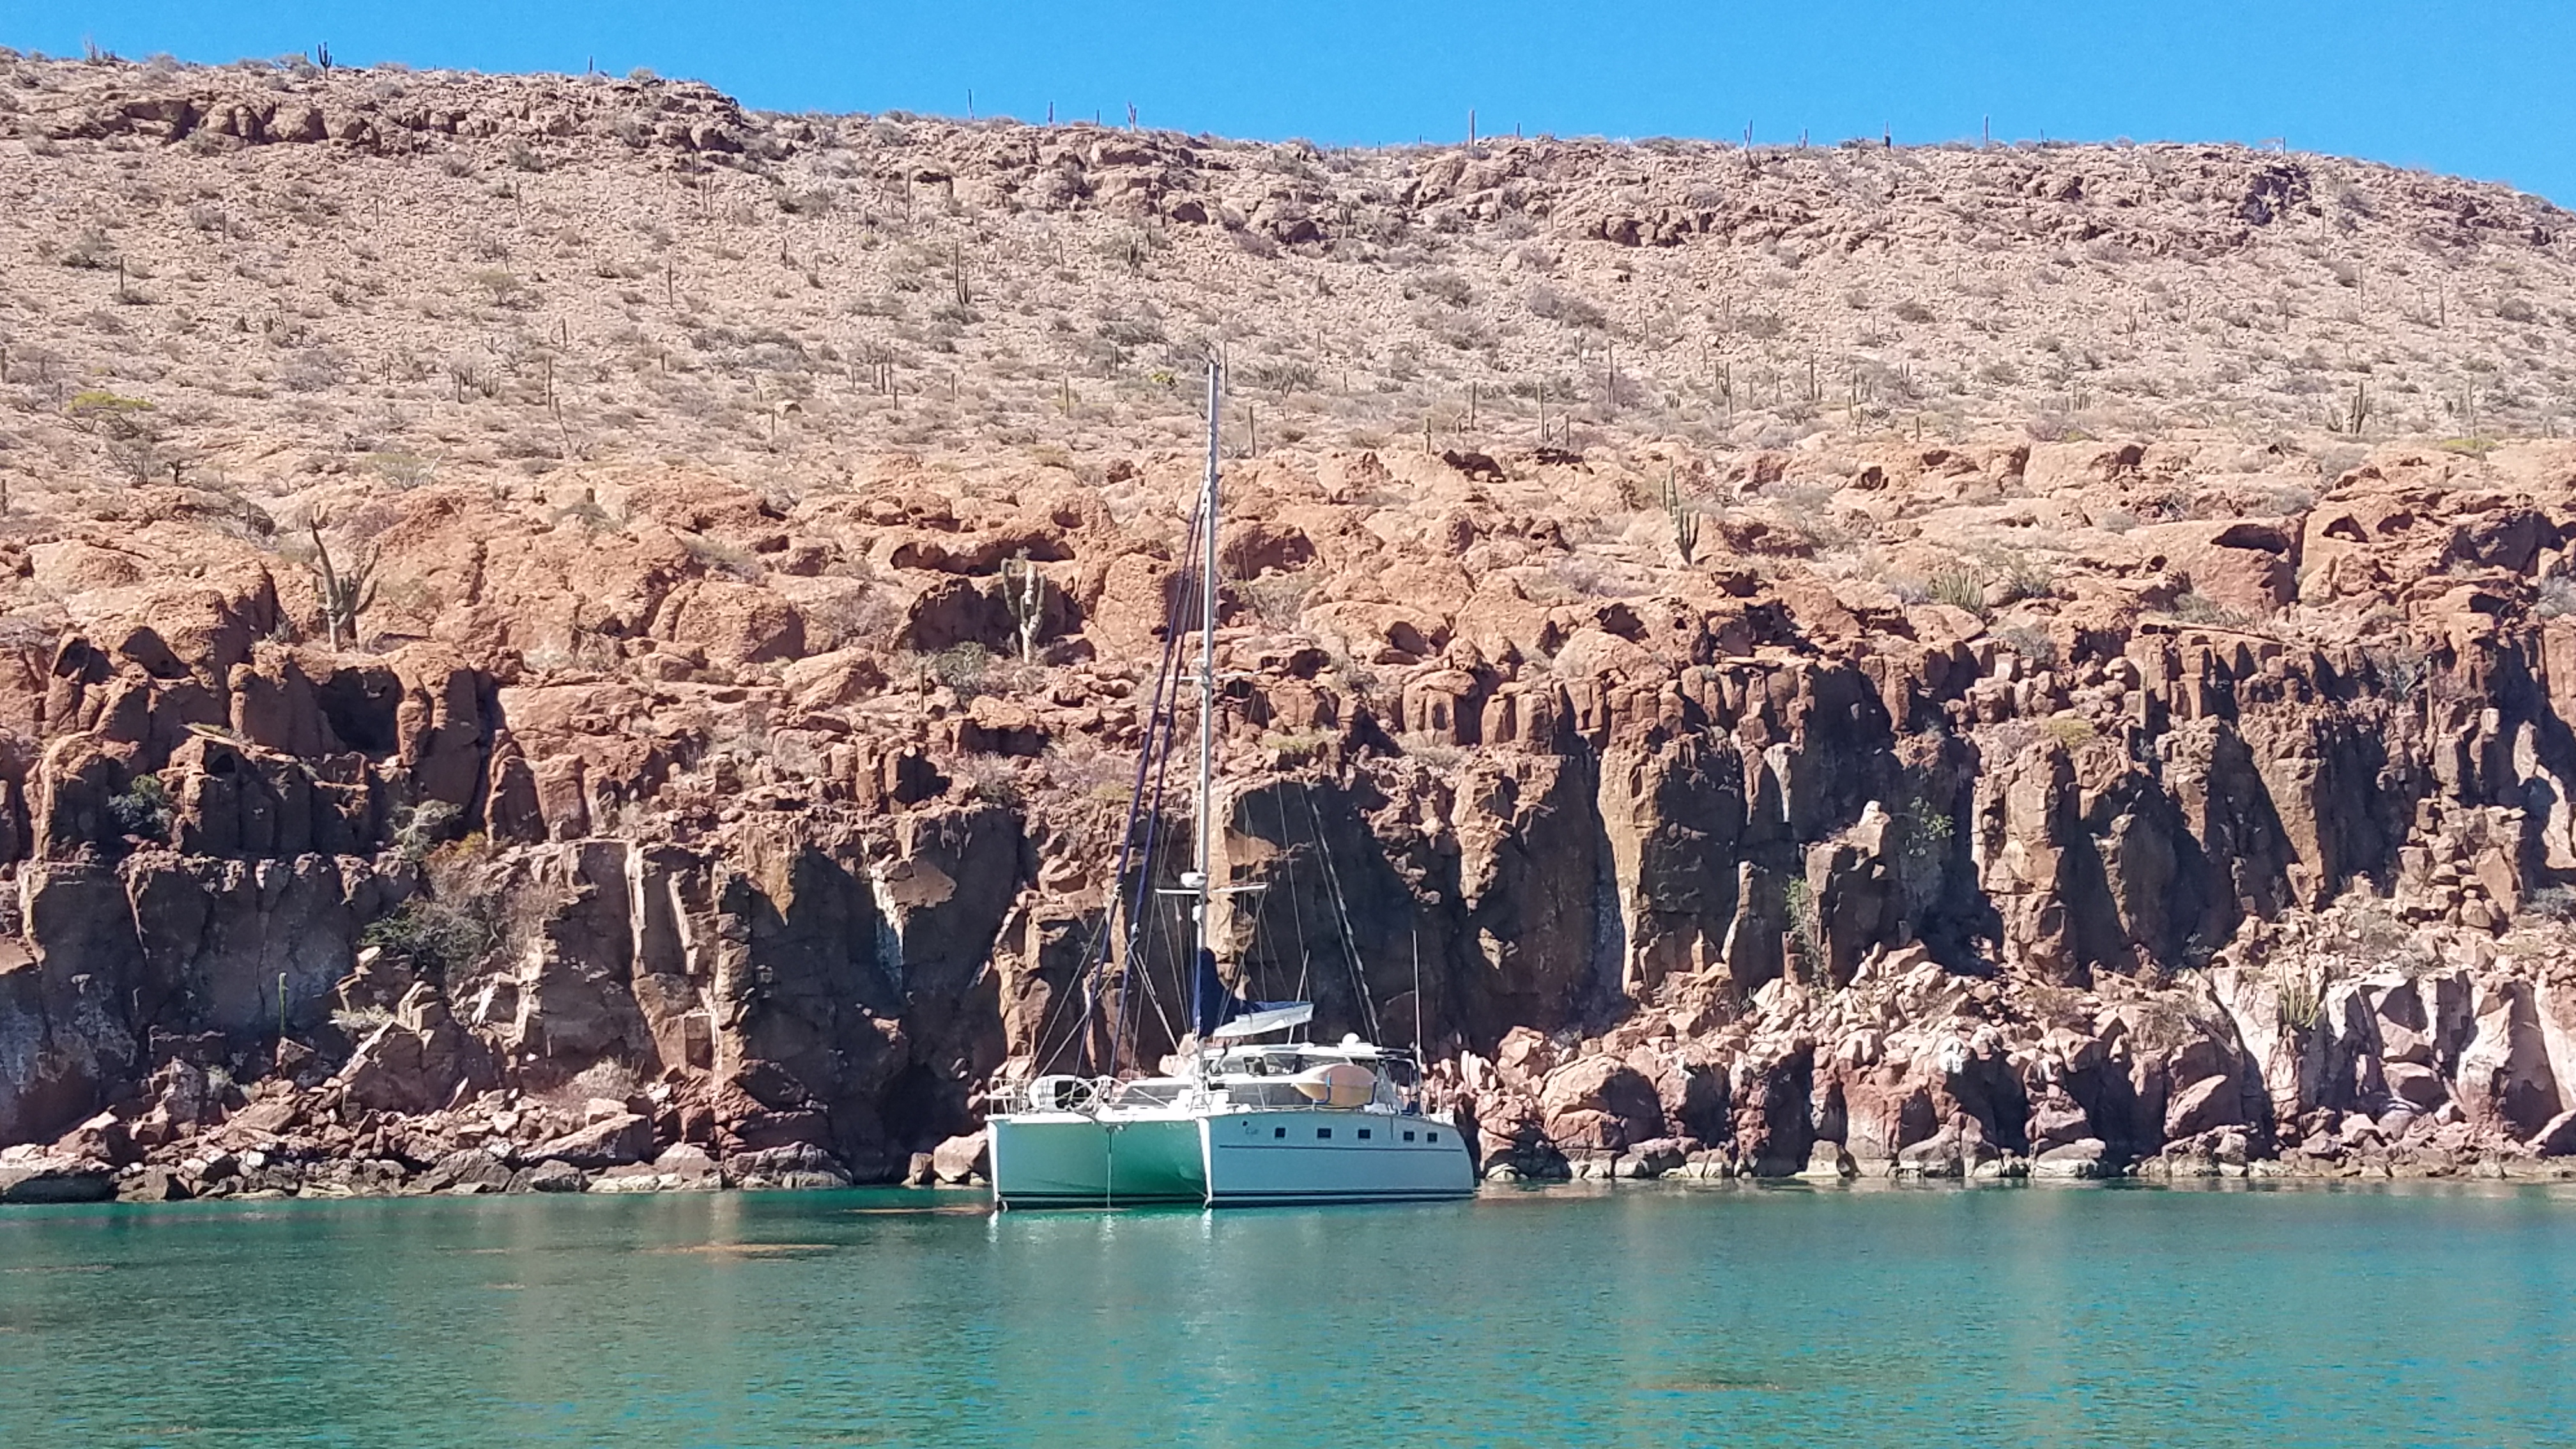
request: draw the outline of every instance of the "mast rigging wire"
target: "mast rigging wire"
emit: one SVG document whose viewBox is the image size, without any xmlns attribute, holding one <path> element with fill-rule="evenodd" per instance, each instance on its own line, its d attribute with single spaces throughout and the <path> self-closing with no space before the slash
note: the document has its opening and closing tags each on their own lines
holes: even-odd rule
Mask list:
<svg viewBox="0 0 2576 1449">
<path fill-rule="evenodd" d="M 1072 1046 L 1080 1046 L 1087 1061 L 1091 1022 L 1098 1010 L 1108 962 L 1107 942 L 1116 925 L 1130 867 L 1140 870 L 1135 904 L 1128 907 L 1124 957 L 1142 979 L 1146 974 L 1132 952 L 1140 927 L 1138 915 L 1149 896 L 1165 776 L 1155 766 L 1168 767 L 1168 737 L 1174 732 L 1178 688 L 1177 659 L 1182 632 L 1176 626 L 1193 587 L 1194 569 L 1177 570 L 1167 586 L 1165 640 L 1131 786 L 1117 869 L 1111 879 L 1111 907 L 1093 933 L 1075 980 L 1080 984 L 1081 1011 L 1071 1025 L 1072 1038 L 1047 1047 L 1048 1033 L 1042 1028 L 1036 1060 L 1042 1065 Z M 1122 970 L 1117 1017 L 1111 1023 L 1108 1072 L 1115 1073 L 1134 993 Z M 1200 508 L 1188 515 L 1194 543 L 1203 522 Z M 1149 808 L 1145 786 L 1151 771 L 1155 786 Z M 1139 822 L 1146 827 L 1141 853 L 1137 841 Z"/>
<path fill-rule="evenodd" d="M 1331 850 L 1325 842 L 1320 814 L 1315 805 L 1311 783 L 1300 781 L 1313 834 L 1321 858 L 1353 979 L 1363 1012 L 1363 1020 L 1369 1040 L 1373 1042 L 1380 1040 L 1378 1017 L 1350 920 L 1345 896 Z"/>
</svg>

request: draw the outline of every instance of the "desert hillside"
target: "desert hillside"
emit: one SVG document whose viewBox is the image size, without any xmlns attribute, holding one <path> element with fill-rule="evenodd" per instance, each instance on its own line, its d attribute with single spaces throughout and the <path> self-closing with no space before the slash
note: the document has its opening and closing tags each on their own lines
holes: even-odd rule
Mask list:
<svg viewBox="0 0 2576 1449">
<path fill-rule="evenodd" d="M 0 72 L 0 137 L 8 137 L 10 379 L 37 416 L 16 421 L 11 469 L 34 488 L 167 476 L 243 488 L 350 467 L 416 477 L 683 459 L 810 489 L 893 447 L 1033 460 L 1193 440 L 1198 358 L 1220 348 L 1231 365 L 1239 443 L 1332 448 L 1535 439 L 1542 388 L 1574 445 L 1782 448 L 1823 431 L 1956 441 L 1994 423 L 2048 437 L 2219 427 L 2261 442 L 2339 430 L 2371 437 L 2547 436 L 2568 404 L 2567 333 L 2576 316 L 2564 212 L 2504 189 L 2322 157 L 2191 146 L 1816 150 L 1506 138 L 1464 148 L 1334 151 L 1072 125 L 750 114 L 703 86 L 655 81 L 16 63 Z M 73 392 L 121 388 L 156 405 L 151 448 L 102 449 L 60 414 Z"/>
<path fill-rule="evenodd" d="M 0 57 L 0 862 L 13 880 L 0 1006 L 1 1196 L 655 1187 L 972 1174 L 981 1088 L 1044 1063 L 1169 1046 L 1170 943 L 1144 931 L 1091 970 L 1199 465 L 1203 367 L 1226 370 L 1225 832 L 1233 974 L 1315 993 L 1330 1026 L 1419 1035 L 1494 1174 L 2531 1172 L 2575 1148 L 2576 443 L 2566 443 L 2576 266 L 2567 213 L 2511 190 L 2328 157 L 2189 145 L 1816 149 L 1532 138 L 1354 152 L 1077 124 L 754 113 L 692 82 Z"/>
</svg>

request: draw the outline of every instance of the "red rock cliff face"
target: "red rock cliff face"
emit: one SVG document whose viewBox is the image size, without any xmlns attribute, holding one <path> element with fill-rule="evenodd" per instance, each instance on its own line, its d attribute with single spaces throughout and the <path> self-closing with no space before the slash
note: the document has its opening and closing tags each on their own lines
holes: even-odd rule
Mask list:
<svg viewBox="0 0 2576 1449">
<path fill-rule="evenodd" d="M 1312 995 L 1324 1029 L 1421 1040 L 1497 1173 L 2240 1170 L 2245 1162 L 2517 1161 L 2569 1137 L 2568 985 L 2556 972 L 2553 884 L 2576 864 L 2566 793 L 2572 628 L 2550 609 L 2566 495 L 2418 492 L 2392 529 L 2385 478 L 2368 469 L 2250 547 L 2215 529 L 1960 607 L 1728 564 L 1664 568 L 1657 592 L 1542 593 L 1549 545 L 1433 556 L 1354 527 L 1349 511 L 1253 498 L 1227 630 L 1222 862 L 1229 969 L 1249 991 Z M 204 1173 L 209 1155 L 247 1150 L 315 1185 L 467 1181 L 466 1148 L 660 1185 L 651 1161 L 684 1146 L 744 1182 L 884 1177 L 974 1123 L 979 1086 L 1074 1048 L 1162 1050 L 1181 991 L 1173 943 L 1150 930 L 1113 951 L 1093 1020 L 1077 1010 L 1144 722 L 1135 657 L 1162 629 L 1158 543 L 1041 490 L 925 530 L 915 505 L 791 513 L 771 553 L 902 557 L 864 584 L 886 632 L 764 665 L 803 574 L 731 582 L 679 549 L 640 490 L 620 534 L 508 534 L 421 493 L 387 547 L 483 570 L 486 607 L 362 654 L 277 641 L 304 603 L 248 553 L 187 595 L 107 596 L 23 675 L 1 837 L 13 843 L 16 954 L 0 973 L 0 1137 Z M 2277 552 L 2375 512 L 2373 548 L 2302 565 L 2316 613 L 2199 621 L 2157 599 L 2280 583 Z M 557 615 L 600 665 L 539 671 L 500 644 Z M 529 598 L 505 608 L 489 581 L 514 554 Z"/>
</svg>

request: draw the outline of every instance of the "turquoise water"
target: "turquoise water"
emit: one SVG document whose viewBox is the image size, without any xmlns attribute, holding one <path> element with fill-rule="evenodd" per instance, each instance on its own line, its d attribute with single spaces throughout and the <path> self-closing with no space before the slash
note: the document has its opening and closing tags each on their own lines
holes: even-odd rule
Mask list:
<svg viewBox="0 0 2576 1449">
<path fill-rule="evenodd" d="M 2576 1193 L 2500 1186 L 2207 1191 L 2082 1188 L 1854 1191 L 1658 1186 L 1507 1191 L 1433 1207 L 985 1215 L 971 1195 L 886 1192 L 211 1204 L 0 1211 L 0 1444 L 1263 1446 L 1652 1444 L 2524 1444 L 2576 1439 Z"/>
</svg>

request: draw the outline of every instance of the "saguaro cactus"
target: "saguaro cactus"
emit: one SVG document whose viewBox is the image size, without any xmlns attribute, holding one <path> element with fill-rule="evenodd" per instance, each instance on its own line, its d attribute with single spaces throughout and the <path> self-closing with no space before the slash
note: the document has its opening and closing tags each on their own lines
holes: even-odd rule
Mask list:
<svg viewBox="0 0 2576 1449">
<path fill-rule="evenodd" d="M 1685 565 L 1693 564 L 1700 539 L 1701 517 L 1687 505 L 1681 497 L 1673 471 L 1668 469 L 1663 488 L 1663 504 L 1670 518 L 1678 554 Z"/>
<path fill-rule="evenodd" d="M 1042 624 L 1044 596 L 1042 574 L 1024 552 L 1004 562 L 1002 573 L 1004 598 L 1015 625 L 1019 658 L 1025 661 L 1034 658 L 1036 638 Z"/>
<path fill-rule="evenodd" d="M 362 547 L 345 572 L 335 566 L 322 532 L 322 519 L 317 515 L 307 523 L 314 554 L 310 567 L 315 576 L 330 645 L 336 649 L 356 642 L 359 619 L 376 599 L 378 552 L 373 546 Z"/>
</svg>

